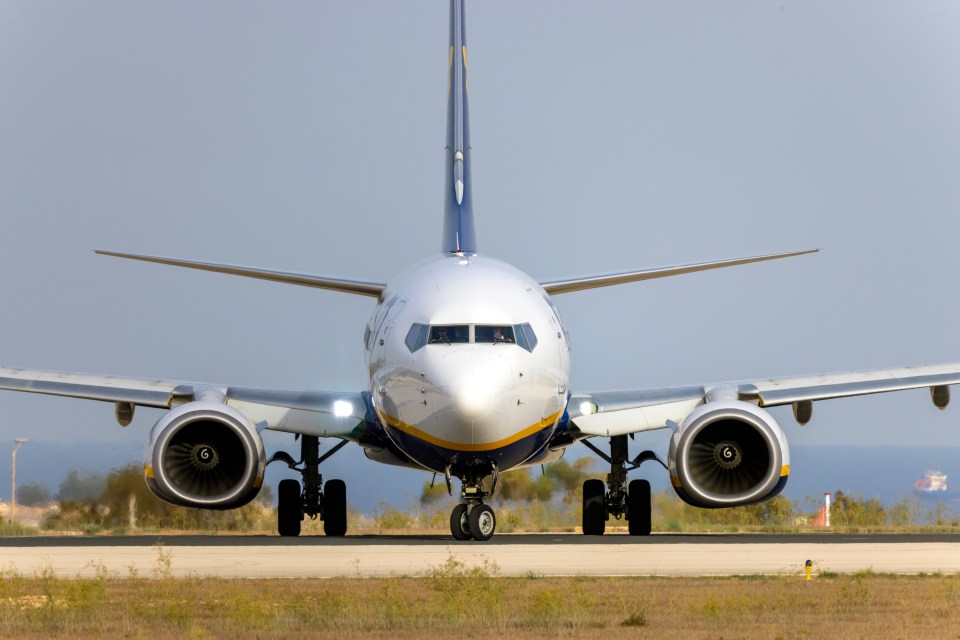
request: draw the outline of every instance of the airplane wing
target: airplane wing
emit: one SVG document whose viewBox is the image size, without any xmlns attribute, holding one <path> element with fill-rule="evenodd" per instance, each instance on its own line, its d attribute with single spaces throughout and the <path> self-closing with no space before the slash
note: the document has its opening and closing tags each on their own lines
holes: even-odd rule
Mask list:
<svg viewBox="0 0 960 640">
<path fill-rule="evenodd" d="M 166 257 L 101 250 L 94 252 L 102 255 L 213 272 L 297 285 L 377 298 L 381 295 L 385 287 L 383 283 L 273 270 L 245 266 L 186 260 Z"/>
<path fill-rule="evenodd" d="M 812 417 L 812 405 L 814 401 L 929 387 L 933 403 L 943 410 L 949 401 L 949 386 L 960 383 L 960 363 L 945 364 L 850 372 L 654 389 L 611 391 L 572 394 L 568 407 L 572 437 L 613 436 L 664 428 L 681 423 L 697 406 L 716 399 L 740 400 L 764 407 L 793 405 L 794 415 L 802 425 Z"/>
<path fill-rule="evenodd" d="M 221 402 L 238 410 L 259 427 L 293 433 L 355 440 L 362 435 L 367 415 L 367 404 L 361 392 L 295 391 L 252 388 L 213 384 L 24 369 L 0 368 L 0 389 L 85 399 L 116 403 L 116 419 L 123 427 L 130 423 L 136 406 L 170 409 L 182 403 L 205 399 Z"/>
<path fill-rule="evenodd" d="M 707 262 L 616 273 L 587 276 L 540 282 L 547 294 L 553 295 L 666 277 L 778 259 L 816 253 L 820 249 L 809 249 L 789 252 Z"/>
</svg>

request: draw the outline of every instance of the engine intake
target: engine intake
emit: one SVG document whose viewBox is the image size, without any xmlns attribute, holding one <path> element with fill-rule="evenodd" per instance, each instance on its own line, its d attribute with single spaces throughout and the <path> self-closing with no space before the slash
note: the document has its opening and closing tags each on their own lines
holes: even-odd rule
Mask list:
<svg viewBox="0 0 960 640">
<path fill-rule="evenodd" d="M 773 416 L 752 404 L 735 400 L 706 403 L 691 413 L 671 439 L 668 463 L 674 487 L 679 496 L 691 505 L 710 508 L 732 507 L 762 502 L 778 495 L 785 486 L 789 471 L 789 451 L 786 438 Z"/>
<path fill-rule="evenodd" d="M 153 427 L 145 461 L 145 474 L 148 486 L 157 497 L 176 505 L 210 509 L 230 509 L 246 504 L 256 497 L 262 485 L 265 466 L 265 453 L 261 437 L 249 420 L 237 410 L 222 404 L 210 402 L 189 402 L 168 412 Z"/>
</svg>

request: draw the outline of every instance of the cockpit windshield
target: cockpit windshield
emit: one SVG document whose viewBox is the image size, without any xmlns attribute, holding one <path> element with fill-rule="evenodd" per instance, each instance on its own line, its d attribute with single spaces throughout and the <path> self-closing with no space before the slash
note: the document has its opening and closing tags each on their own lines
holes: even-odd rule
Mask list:
<svg viewBox="0 0 960 640">
<path fill-rule="evenodd" d="M 514 325 L 429 325 L 414 323 L 409 330 L 405 342 L 410 352 L 415 352 L 429 344 L 459 344 L 467 343 L 490 344 L 515 344 L 530 353 L 537 347 L 538 340 L 529 323 Z"/>
<path fill-rule="evenodd" d="M 480 343 L 515 343 L 514 330 L 513 326 L 493 326 L 475 325 L 475 342 Z"/>
<path fill-rule="evenodd" d="M 432 344 L 437 343 L 445 343 L 449 344 L 458 343 L 470 343 L 470 336 L 469 325 L 451 325 L 447 326 L 431 326 L 428 343 Z"/>
</svg>

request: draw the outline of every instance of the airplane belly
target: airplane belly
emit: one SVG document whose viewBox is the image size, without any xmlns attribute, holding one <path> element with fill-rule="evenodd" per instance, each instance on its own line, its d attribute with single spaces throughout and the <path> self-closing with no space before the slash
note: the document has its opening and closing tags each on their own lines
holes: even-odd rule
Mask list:
<svg viewBox="0 0 960 640">
<path fill-rule="evenodd" d="M 438 444 L 434 438 L 397 426 L 386 424 L 385 430 L 392 441 L 400 450 L 423 467 L 441 474 L 453 462 L 466 463 L 473 461 L 483 461 L 494 462 L 499 470 L 508 470 L 521 464 L 543 449 L 555 430 L 555 422 L 531 432 L 518 434 L 516 438 L 490 446 L 479 447 L 471 446 Z"/>
</svg>

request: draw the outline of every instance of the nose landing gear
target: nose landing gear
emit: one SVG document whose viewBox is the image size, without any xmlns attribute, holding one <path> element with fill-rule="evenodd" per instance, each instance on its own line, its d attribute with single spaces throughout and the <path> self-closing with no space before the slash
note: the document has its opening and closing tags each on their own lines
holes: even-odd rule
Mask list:
<svg viewBox="0 0 960 640">
<path fill-rule="evenodd" d="M 493 493 L 497 485 L 498 473 L 496 465 L 491 462 L 488 466 L 475 464 L 467 465 L 462 473 L 463 487 L 461 493 L 462 502 L 453 508 L 450 519 L 451 533 L 456 540 L 467 540 L 488 541 L 493 535 L 496 528 L 496 517 L 492 508 L 482 501 Z M 492 477 L 490 489 L 486 491 L 482 485 L 485 477 Z"/>
<path fill-rule="evenodd" d="M 486 541 L 490 539 L 496 530 L 496 518 L 493 509 L 488 505 L 481 503 L 470 504 L 460 503 L 452 511 L 450 521 L 452 536 L 458 540 L 469 540 Z"/>
</svg>

